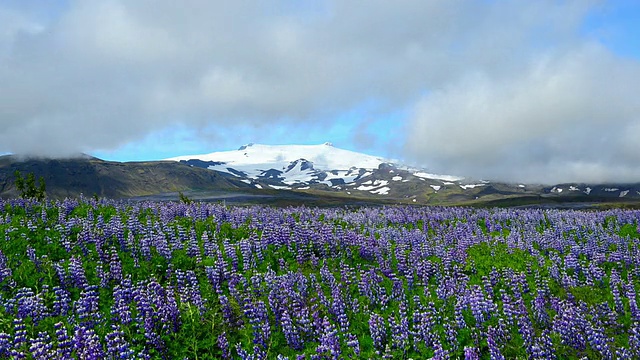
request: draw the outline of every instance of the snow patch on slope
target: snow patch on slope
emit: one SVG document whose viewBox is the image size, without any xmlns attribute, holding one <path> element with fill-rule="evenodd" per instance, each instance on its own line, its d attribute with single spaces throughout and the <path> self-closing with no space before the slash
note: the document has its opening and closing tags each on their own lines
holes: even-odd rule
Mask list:
<svg viewBox="0 0 640 360">
<path fill-rule="evenodd" d="M 448 181 L 459 181 L 464 179 L 465 178 L 454 176 L 448 175 L 432 174 L 424 172 L 415 172 L 413 175 L 420 178 L 439 180 Z"/>
<path fill-rule="evenodd" d="M 238 149 L 240 150 L 215 152 L 206 154 L 181 156 L 167 159 L 177 161 L 195 159 L 206 161 L 225 162 L 227 166 L 235 168 L 259 168 L 266 164 L 274 168 L 273 164 L 277 164 L 284 169 L 290 163 L 299 159 L 303 158 L 313 163 L 317 169 L 334 170 L 347 170 L 354 167 L 369 169 L 376 169 L 387 160 L 381 158 L 333 147 L 329 144 L 315 145 L 271 145 L 249 144 Z"/>
</svg>

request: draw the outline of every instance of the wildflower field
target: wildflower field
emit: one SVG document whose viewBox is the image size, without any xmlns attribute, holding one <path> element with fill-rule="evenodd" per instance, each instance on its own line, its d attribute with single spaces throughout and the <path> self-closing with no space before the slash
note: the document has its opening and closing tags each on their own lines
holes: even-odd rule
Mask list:
<svg viewBox="0 0 640 360">
<path fill-rule="evenodd" d="M 0 358 L 31 359 L 380 359 L 458 359 L 573 359 L 582 358 L 627 359 L 640 357 L 640 313 L 637 302 L 640 274 L 638 211 L 581 211 L 412 207 L 389 207 L 346 209 L 231 207 L 207 203 L 118 202 L 80 199 L 60 201 L 0 200 Z"/>
</svg>

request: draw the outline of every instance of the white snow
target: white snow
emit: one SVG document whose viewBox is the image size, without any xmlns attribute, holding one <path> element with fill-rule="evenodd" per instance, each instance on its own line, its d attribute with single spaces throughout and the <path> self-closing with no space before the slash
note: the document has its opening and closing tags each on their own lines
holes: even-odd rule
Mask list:
<svg viewBox="0 0 640 360">
<path fill-rule="evenodd" d="M 255 187 L 259 189 L 262 189 L 262 186 L 258 184 L 255 184 Z"/>
<path fill-rule="evenodd" d="M 464 179 L 465 178 L 448 175 L 432 174 L 424 172 L 414 172 L 413 175 L 420 178 L 433 179 L 437 180 L 450 181 L 459 181 Z"/>
<path fill-rule="evenodd" d="M 441 186 L 437 185 L 430 185 L 430 187 L 432 187 L 436 192 L 440 190 Z"/>
<path fill-rule="evenodd" d="M 358 177 L 358 173 L 354 171 L 350 170 L 339 170 L 335 171 L 330 171 L 326 172 L 327 175 L 325 179 L 320 183 L 324 183 L 331 187 L 333 183 L 329 180 L 336 179 L 342 179 L 346 185 L 347 184 L 354 182 L 357 177 Z"/>
<path fill-rule="evenodd" d="M 302 170 L 302 161 L 298 161 L 294 167 L 290 170 L 285 172 L 283 176 L 287 178 L 281 182 L 290 185 L 297 183 L 307 183 L 315 178 L 315 170 L 311 169 Z"/>
<path fill-rule="evenodd" d="M 578 188 L 574 186 L 569 186 L 569 191 L 579 191 L 579 188 Z"/>
<path fill-rule="evenodd" d="M 213 153 L 179 156 L 165 160 L 181 161 L 196 160 L 216 162 L 221 164 L 209 166 L 209 169 L 227 173 L 246 179 L 258 179 L 265 176 L 268 171 L 270 176 L 288 185 L 315 183 L 319 182 L 332 186 L 331 180 L 341 179 L 346 184 L 350 184 L 358 180 L 363 180 L 368 177 L 384 163 L 399 164 L 395 161 L 334 147 L 329 143 L 317 145 L 272 145 L 250 144 L 243 146 L 237 150 L 212 152 Z M 406 170 L 421 180 L 430 179 L 448 182 L 444 185 L 462 180 L 464 178 L 455 176 L 435 174 L 413 167 L 398 165 L 400 169 Z M 286 171 L 293 162 L 303 159 L 307 161 L 314 167 L 302 170 L 303 161 L 299 161 L 293 169 Z M 389 174 L 394 174 L 392 181 L 409 181 L 404 177 L 397 175 L 395 169 L 388 169 Z"/>
<path fill-rule="evenodd" d="M 523 188 L 525 188 L 525 185 L 524 184 L 520 184 L 519 186 L 518 184 L 518 187 Z"/>
<path fill-rule="evenodd" d="M 615 192 L 619 190 L 618 188 L 604 188 L 604 191 L 609 192 Z"/>
<path fill-rule="evenodd" d="M 247 179 L 242 179 L 239 181 L 249 184 L 251 184 L 251 181 Z"/>
<path fill-rule="evenodd" d="M 209 166 L 209 169 L 234 174 L 229 168 L 246 173 L 248 178 L 256 179 L 266 171 L 272 169 L 284 172 L 281 176 L 283 182 L 290 185 L 296 183 L 316 180 L 317 173 L 321 171 L 339 170 L 337 177 L 343 178 L 346 184 L 353 181 L 358 177 L 358 169 L 366 169 L 370 170 L 377 169 L 380 164 L 389 161 L 382 158 L 333 147 L 331 144 L 326 143 L 321 145 L 268 145 L 252 144 L 244 146 L 242 150 L 223 151 L 206 154 L 190 155 L 175 157 L 166 160 L 177 161 L 195 159 L 206 161 L 221 162 L 225 164 Z M 289 172 L 285 172 L 291 163 L 301 158 L 313 163 L 314 169 L 301 170 L 299 164 Z M 373 172 L 365 172 L 361 178 L 371 175 Z"/>
<path fill-rule="evenodd" d="M 224 162 L 236 169 L 240 165 L 255 165 L 281 163 L 285 168 L 290 162 L 303 158 L 314 163 L 314 167 L 321 169 L 344 170 L 354 167 L 369 169 L 377 169 L 380 164 L 386 161 L 382 158 L 337 148 L 325 143 L 321 145 L 262 145 L 258 144 L 248 145 L 242 150 L 223 151 L 206 154 L 181 156 L 168 159 L 178 161 L 182 160 L 197 159 L 204 161 L 211 161 Z"/>
<path fill-rule="evenodd" d="M 626 191 L 621 191 L 619 197 L 623 197 L 626 196 L 629 192 L 629 190 L 624 190 Z"/>
<path fill-rule="evenodd" d="M 584 192 L 588 195 L 589 195 L 592 190 L 593 189 L 589 187 L 588 186 Z"/>
<path fill-rule="evenodd" d="M 236 177 L 241 177 L 241 176 L 233 172 L 229 171 L 224 171 L 227 172 L 232 175 Z M 212 166 L 209 166 L 208 169 L 211 170 L 216 170 L 216 167 Z M 218 170 L 221 171 L 223 170 Z"/>
<path fill-rule="evenodd" d="M 453 182 L 444 181 L 443 184 L 446 185 L 455 185 L 455 183 Z"/>
<path fill-rule="evenodd" d="M 291 189 L 290 187 L 286 186 L 268 185 L 272 188 L 280 190 L 285 189 Z"/>
<path fill-rule="evenodd" d="M 355 189 L 362 191 L 370 191 L 388 185 L 388 181 L 384 180 L 375 180 L 374 182 L 370 181 L 368 181 L 364 183 Z M 371 184 L 370 186 L 366 184 Z"/>
<path fill-rule="evenodd" d="M 460 185 L 461 188 L 466 190 L 468 189 L 472 189 L 476 187 L 481 187 L 486 185 L 484 184 L 469 184 L 465 185 Z"/>
<path fill-rule="evenodd" d="M 386 195 L 389 193 L 390 189 L 390 188 L 385 186 L 385 187 L 380 188 L 375 190 L 369 191 L 374 194 Z"/>
<path fill-rule="evenodd" d="M 304 186 L 306 187 L 300 187 L 297 189 L 302 190 L 306 190 L 311 188 L 308 186 Z"/>
<path fill-rule="evenodd" d="M 549 191 L 553 192 L 560 193 L 564 190 L 562 188 L 554 187 Z"/>
</svg>

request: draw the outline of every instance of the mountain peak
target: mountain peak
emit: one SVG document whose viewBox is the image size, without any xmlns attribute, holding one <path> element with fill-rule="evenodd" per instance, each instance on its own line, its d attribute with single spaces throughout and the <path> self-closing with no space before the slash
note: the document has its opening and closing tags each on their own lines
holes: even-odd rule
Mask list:
<svg viewBox="0 0 640 360">
<path fill-rule="evenodd" d="M 252 146 L 255 144 L 253 143 L 249 143 L 244 145 L 243 145 L 237 149 L 239 150 L 237 151 L 241 151 L 247 149 L 247 148 Z"/>
</svg>

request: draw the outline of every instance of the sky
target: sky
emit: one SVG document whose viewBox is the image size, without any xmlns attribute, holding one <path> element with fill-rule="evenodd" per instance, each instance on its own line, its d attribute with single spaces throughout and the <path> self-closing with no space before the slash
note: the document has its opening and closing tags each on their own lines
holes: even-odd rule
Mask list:
<svg viewBox="0 0 640 360">
<path fill-rule="evenodd" d="M 113 161 L 149 160 L 234 149 L 249 142 L 267 144 L 318 144 L 331 141 L 337 147 L 400 160 L 436 172 L 484 179 L 533 183 L 587 182 L 640 182 L 640 2 L 633 0 L 441 0 L 340 0 L 184 1 L 162 0 L 0 0 L 0 152 L 62 158 L 83 152 Z"/>
</svg>

